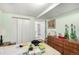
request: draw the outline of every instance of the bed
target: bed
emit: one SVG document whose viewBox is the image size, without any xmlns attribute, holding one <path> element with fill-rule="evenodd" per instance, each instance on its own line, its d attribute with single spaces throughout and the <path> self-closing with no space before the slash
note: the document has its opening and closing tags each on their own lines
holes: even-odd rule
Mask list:
<svg viewBox="0 0 79 59">
<path fill-rule="evenodd" d="M 0 55 L 23 55 L 24 52 L 28 51 L 28 48 L 30 44 L 30 42 L 26 42 L 28 43 L 21 44 L 24 46 L 20 48 L 19 46 L 20 44 L 13 45 L 9 46 L 0 47 Z M 61 55 L 61 53 L 56 50 L 45 43 L 44 42 L 45 48 L 45 53 L 41 54 L 44 55 Z"/>
</svg>

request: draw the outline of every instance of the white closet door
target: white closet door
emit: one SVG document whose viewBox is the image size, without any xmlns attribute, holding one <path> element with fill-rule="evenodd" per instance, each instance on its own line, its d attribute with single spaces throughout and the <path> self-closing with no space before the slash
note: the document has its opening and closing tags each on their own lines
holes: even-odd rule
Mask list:
<svg viewBox="0 0 79 59">
<path fill-rule="evenodd" d="M 18 19 L 18 27 L 17 31 L 18 35 L 18 43 L 22 43 L 22 35 L 23 37 L 22 32 L 22 24 L 23 24 L 21 19 Z"/>
<path fill-rule="evenodd" d="M 17 44 L 17 34 L 18 36 L 17 31 L 17 19 L 12 19 L 10 25 L 10 35 L 11 33 L 10 38 L 11 43 L 12 42 L 16 42 Z"/>
<path fill-rule="evenodd" d="M 18 43 L 22 43 L 30 40 L 30 36 L 31 38 L 30 33 L 31 32 L 30 29 L 31 29 L 30 25 L 30 23 L 31 25 L 30 20 L 26 20 L 18 19 Z"/>
<path fill-rule="evenodd" d="M 31 25 L 30 20 L 23 20 L 22 29 L 22 36 L 23 42 L 29 41 L 31 36 L 30 33 L 31 32 L 30 29 L 31 29 L 30 25 L 30 23 Z"/>
<path fill-rule="evenodd" d="M 18 43 L 22 43 L 27 41 L 31 41 L 34 40 L 34 31 L 35 27 L 34 26 L 34 22 L 29 20 L 17 19 L 13 19 L 11 23 L 11 37 L 10 35 L 11 42 L 16 42 L 18 45 Z"/>
</svg>

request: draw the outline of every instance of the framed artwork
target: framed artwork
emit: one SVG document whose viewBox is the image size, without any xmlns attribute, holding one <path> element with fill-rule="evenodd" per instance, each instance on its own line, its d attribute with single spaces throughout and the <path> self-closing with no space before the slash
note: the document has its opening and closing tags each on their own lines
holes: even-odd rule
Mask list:
<svg viewBox="0 0 79 59">
<path fill-rule="evenodd" d="M 55 29 L 56 27 L 56 20 L 55 19 L 53 20 L 49 20 L 48 23 L 48 29 Z"/>
</svg>

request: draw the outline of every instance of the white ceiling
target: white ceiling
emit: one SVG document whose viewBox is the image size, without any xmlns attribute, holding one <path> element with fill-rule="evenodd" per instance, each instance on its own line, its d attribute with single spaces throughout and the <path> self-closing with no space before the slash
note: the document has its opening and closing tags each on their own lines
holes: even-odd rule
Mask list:
<svg viewBox="0 0 79 59">
<path fill-rule="evenodd" d="M 42 4 L 38 5 L 40 4 L 28 3 L 0 3 L 0 10 L 4 11 L 5 12 L 12 13 L 19 14 L 27 16 L 31 16 L 35 17 L 45 10 L 51 5 L 52 5 L 52 3 L 48 4 Z"/>
<path fill-rule="evenodd" d="M 7 13 L 15 13 L 15 14 L 25 15 L 25 16 L 33 16 L 33 17 L 38 17 L 39 16 L 39 18 L 42 18 L 42 19 L 48 19 L 48 18 L 52 18 L 60 15 L 67 12 L 77 8 L 79 8 L 79 4 L 78 3 L 61 3 L 62 4 L 56 5 L 56 6 L 53 6 L 55 3 L 45 3 L 45 4 L 39 5 L 39 4 L 34 4 L 34 3 L 0 3 L 0 10 L 2 10 L 3 12 L 7 12 Z M 44 11 L 47 11 L 46 13 Z M 51 7 L 51 8 L 50 7 Z M 48 11 L 47 10 L 48 10 Z"/>
<path fill-rule="evenodd" d="M 59 16 L 65 14 L 63 13 L 67 13 L 71 11 L 79 8 L 79 3 L 62 3 L 60 4 L 54 8 L 44 15 L 43 15 L 39 18 L 47 19 Z"/>
</svg>

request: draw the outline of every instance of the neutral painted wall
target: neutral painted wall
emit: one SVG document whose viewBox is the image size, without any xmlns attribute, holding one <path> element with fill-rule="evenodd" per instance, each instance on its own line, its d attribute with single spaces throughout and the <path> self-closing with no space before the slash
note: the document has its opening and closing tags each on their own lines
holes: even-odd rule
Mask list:
<svg viewBox="0 0 79 59">
<path fill-rule="evenodd" d="M 64 35 L 65 29 L 65 25 L 66 23 L 69 27 L 69 33 L 70 31 L 70 25 L 72 24 L 76 25 L 76 30 L 78 38 L 79 38 L 79 9 L 75 9 L 77 10 L 73 10 L 69 12 L 63 14 L 57 17 L 56 18 L 56 29 L 57 33 L 62 33 L 62 35 Z"/>
<path fill-rule="evenodd" d="M 48 21 L 50 20 L 54 20 L 52 19 L 54 18 L 50 19 L 45 20 L 46 27 L 45 25 L 46 31 L 45 30 L 46 38 L 49 34 L 50 32 L 50 35 L 55 35 L 56 33 L 56 29 L 49 29 L 48 26 Z"/>
<path fill-rule="evenodd" d="M 56 19 L 56 29 L 48 29 L 48 20 L 50 20 L 50 19 L 48 19 L 46 20 L 46 37 L 50 31 L 51 32 L 51 35 L 54 35 L 56 31 L 57 35 L 60 33 L 64 36 L 64 33 L 65 33 L 65 24 L 67 24 L 69 26 L 69 34 L 70 34 L 70 25 L 73 24 L 76 26 L 76 33 L 79 40 L 79 9 L 77 9 L 61 14 L 60 15 L 54 18 L 54 19 Z M 53 19 L 53 18 L 52 19 Z"/>
<path fill-rule="evenodd" d="M 14 42 L 17 41 L 21 39 L 23 42 L 25 39 L 26 41 L 30 41 L 35 39 L 35 26 L 34 25 L 35 25 L 35 21 L 34 21 L 35 19 L 33 17 L 30 17 L 30 20 L 29 21 L 26 20 L 26 21 L 22 21 L 22 23 L 21 23 L 21 19 L 18 19 L 18 20 L 14 19 L 12 17 L 14 17 L 14 16 L 25 17 L 27 18 L 27 16 L 17 15 L 16 14 L 4 13 L 3 12 L 0 12 L 0 23 L 1 25 L 0 25 L 0 34 L 2 34 L 3 35 L 3 40 L 4 42 L 7 42 L 7 41 L 13 41 Z M 17 21 L 19 26 L 18 26 L 18 28 L 17 28 Z M 22 27 L 21 29 L 20 27 Z M 18 35 L 18 38 L 17 38 Z M 22 30 L 24 30 L 22 31 Z M 27 32 L 25 33 L 25 32 Z M 24 34 L 22 35 L 22 34 Z M 19 39 L 17 40 L 17 39 Z M 19 31 L 19 32 L 18 31 Z M 18 32 L 18 33 L 17 33 Z"/>
</svg>

